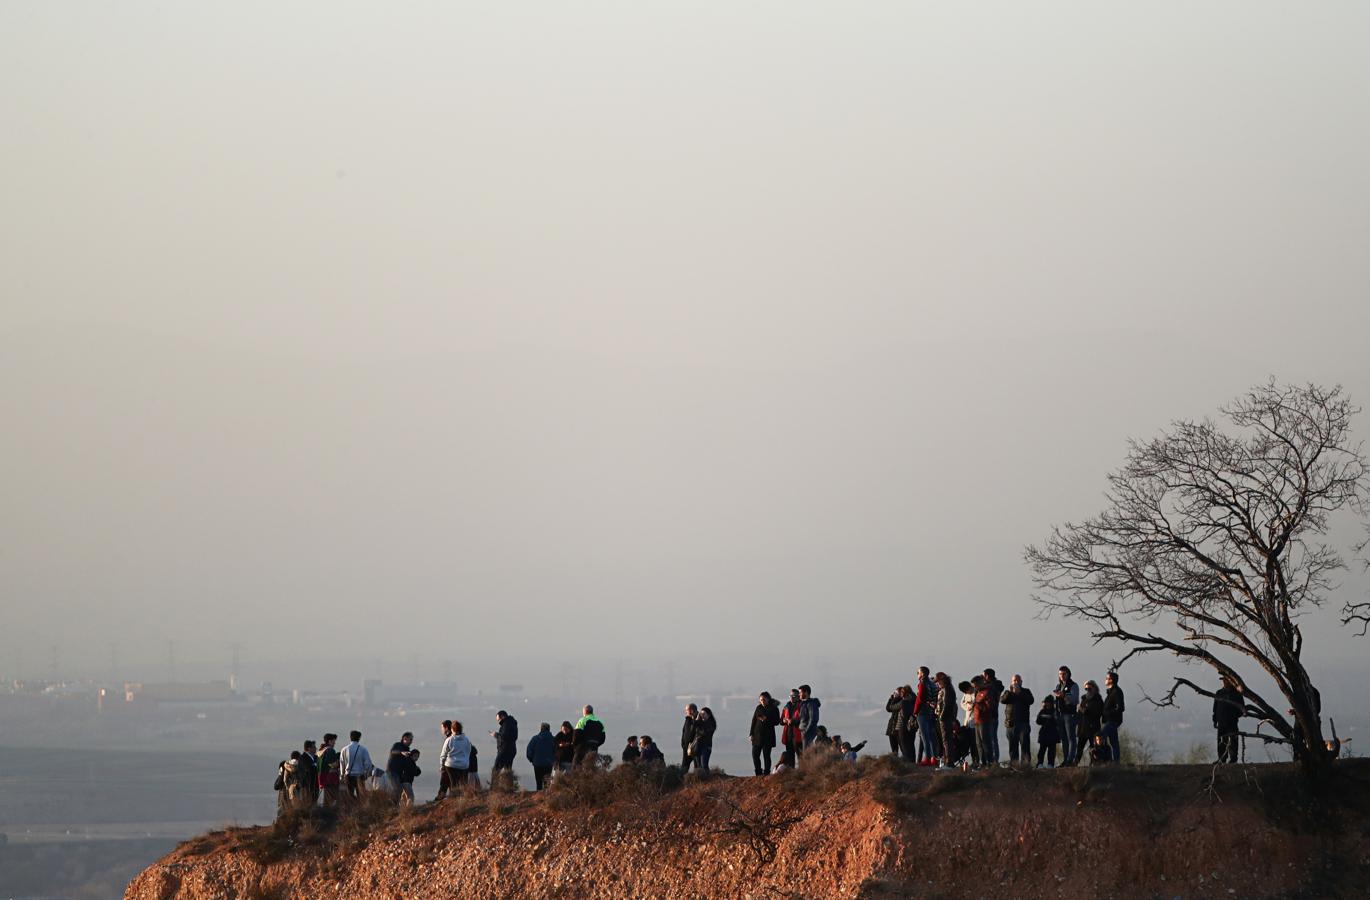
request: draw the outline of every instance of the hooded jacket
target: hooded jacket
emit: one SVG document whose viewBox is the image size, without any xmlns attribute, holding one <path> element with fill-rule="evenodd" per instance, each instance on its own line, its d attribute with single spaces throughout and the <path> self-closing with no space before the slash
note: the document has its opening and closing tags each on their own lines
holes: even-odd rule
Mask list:
<svg viewBox="0 0 1370 900">
<path fill-rule="evenodd" d="M 811 744 L 816 736 L 819 723 L 821 702 L 817 697 L 811 696 L 800 701 L 799 720 L 799 727 L 803 737 L 805 746 Z"/>
<path fill-rule="evenodd" d="M 496 743 L 497 753 L 507 753 L 513 755 L 516 751 L 516 743 L 518 736 L 518 724 L 516 719 L 511 715 L 506 714 L 504 720 L 500 723 L 496 732 Z"/>
</svg>

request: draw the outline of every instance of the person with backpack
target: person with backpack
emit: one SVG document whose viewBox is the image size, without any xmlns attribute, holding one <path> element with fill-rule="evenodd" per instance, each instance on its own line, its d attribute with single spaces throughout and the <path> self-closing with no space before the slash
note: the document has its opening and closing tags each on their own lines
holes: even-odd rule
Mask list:
<svg viewBox="0 0 1370 900">
<path fill-rule="evenodd" d="M 1010 762 L 1026 764 L 1031 763 L 1031 739 L 1032 723 L 1035 710 L 1035 700 L 1031 691 L 1022 686 L 1022 677 L 1015 673 L 1011 677 L 1008 689 L 1003 692 L 1000 699 L 1006 732 L 1010 748 Z"/>
<path fill-rule="evenodd" d="M 959 705 L 957 692 L 949 676 L 944 672 L 939 671 L 933 681 L 940 687 L 935 710 L 938 722 L 943 749 L 941 769 L 950 769 L 959 758 L 957 751 L 957 716 Z"/>
<path fill-rule="evenodd" d="M 593 706 L 588 704 L 583 707 L 583 714 L 575 728 L 575 765 L 580 766 L 588 760 L 590 765 L 594 764 L 598 750 L 606 740 L 606 731 L 602 722 L 594 713 Z"/>
<path fill-rule="evenodd" d="M 798 688 L 791 690 L 789 700 L 781 710 L 781 741 L 786 751 L 792 752 L 797 757 L 803 745 L 803 735 L 799 725 L 801 702 Z"/>
<path fill-rule="evenodd" d="M 1058 719 L 1058 731 L 1061 739 L 1062 751 L 1062 766 L 1074 766 L 1078 760 L 1078 733 L 1077 728 L 1080 693 L 1079 686 L 1072 679 L 1072 674 L 1069 666 L 1060 666 L 1058 673 L 1058 683 L 1053 693 Z"/>
<path fill-rule="evenodd" d="M 1088 679 L 1084 684 L 1084 692 L 1078 707 L 1078 745 L 1081 753 L 1091 752 L 1095 737 L 1099 735 L 1102 729 L 1103 701 L 1096 682 Z M 1101 755 L 1097 753 L 1091 753 L 1091 762 L 1101 759 Z M 1081 759 L 1077 757 L 1074 764 L 1078 765 Z"/>
<path fill-rule="evenodd" d="M 536 790 L 540 792 L 544 789 L 556 763 L 556 742 L 551 732 L 549 723 L 543 722 L 537 734 L 526 743 L 525 754 L 534 771 Z"/>
<path fill-rule="evenodd" d="M 770 774 L 772 769 L 771 756 L 776 743 L 775 727 L 780 724 L 780 708 L 778 702 L 768 692 L 764 691 L 759 694 L 750 729 L 750 742 L 755 775 L 759 776 Z"/>
<path fill-rule="evenodd" d="M 398 804 L 403 793 L 402 776 L 407 771 L 411 755 L 411 747 L 413 740 L 413 732 L 404 732 L 399 740 L 392 745 L 387 762 L 386 771 L 388 787 L 393 801 Z M 412 806 L 412 776 L 409 780 L 410 802 Z"/>
<path fill-rule="evenodd" d="M 697 771 L 708 773 L 714 735 L 717 728 L 717 721 L 709 707 L 702 707 L 699 712 L 690 755 L 694 760 Z"/>
<path fill-rule="evenodd" d="M 934 765 L 937 756 L 938 740 L 936 733 L 936 716 L 935 712 L 937 689 L 930 676 L 930 669 L 925 666 L 920 666 L 914 705 L 914 714 L 917 725 L 921 746 L 917 759 L 919 765 Z"/>
<path fill-rule="evenodd" d="M 473 742 L 470 747 L 469 761 L 468 761 L 466 786 L 477 791 L 481 789 L 481 783 L 479 771 L 478 753 L 478 749 Z"/>
<path fill-rule="evenodd" d="M 372 774 L 375 767 L 367 748 L 360 743 L 362 732 L 353 729 L 350 733 L 350 742 L 342 750 L 340 756 L 340 766 L 347 788 L 348 796 L 358 800 L 365 791 L 366 781 Z"/>
<path fill-rule="evenodd" d="M 334 747 L 338 736 L 333 733 L 326 733 L 323 737 L 319 759 L 318 782 L 325 807 L 336 807 L 339 800 L 339 789 L 341 781 L 341 764 L 340 755 Z"/>
<path fill-rule="evenodd" d="M 518 736 L 518 724 L 516 719 L 504 710 L 499 710 L 496 715 L 498 730 L 489 733 L 495 738 L 497 751 L 492 770 L 492 784 L 494 777 L 494 773 L 511 769 L 516 755 L 516 748 Z"/>
<path fill-rule="evenodd" d="M 460 721 L 452 720 L 450 727 L 450 733 L 444 742 L 440 762 L 446 772 L 449 791 L 453 792 L 468 783 L 468 773 L 471 757 L 472 746 L 470 740 L 463 734 L 464 728 Z M 446 795 L 440 795 L 439 799 Z"/>
<path fill-rule="evenodd" d="M 698 723 L 699 710 L 696 704 L 690 703 L 684 707 L 684 720 L 681 732 L 681 747 L 682 757 L 681 768 L 682 774 L 688 773 L 692 763 L 696 762 L 691 752 L 691 748 L 694 742 Z"/>
<path fill-rule="evenodd" d="M 554 737 L 557 770 L 563 772 L 568 771 L 572 768 L 575 757 L 575 731 L 570 721 L 563 721 L 560 729 Z"/>
<path fill-rule="evenodd" d="M 278 809 L 278 817 L 284 815 L 300 805 L 300 799 L 303 793 L 303 789 L 300 779 L 299 759 L 301 755 L 300 751 L 292 751 L 289 758 L 280 762 L 274 786 L 277 793 Z"/>
<path fill-rule="evenodd" d="M 1101 734 L 1108 747 L 1111 762 L 1121 762 L 1121 748 L 1119 734 L 1125 708 L 1125 702 L 1122 689 L 1117 685 L 1117 674 L 1110 670 L 1105 677 L 1106 692 L 1103 701 L 1102 727 Z"/>
<path fill-rule="evenodd" d="M 1056 748 L 1059 741 L 1059 717 L 1056 704 L 1051 697 L 1043 699 L 1036 718 L 1038 748 L 1035 767 L 1042 768 L 1044 759 L 1048 767 L 1056 767 Z"/>
</svg>

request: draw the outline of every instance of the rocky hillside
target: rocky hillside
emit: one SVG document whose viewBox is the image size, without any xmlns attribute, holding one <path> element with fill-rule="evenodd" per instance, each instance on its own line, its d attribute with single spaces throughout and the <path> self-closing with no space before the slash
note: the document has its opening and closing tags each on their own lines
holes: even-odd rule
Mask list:
<svg viewBox="0 0 1370 900">
<path fill-rule="evenodd" d="M 341 817 L 297 816 L 274 827 L 222 831 L 187 843 L 135 878 L 126 892 L 133 900 L 309 896 L 415 897 L 451 893 L 471 897 L 938 897 L 1093 898 L 1364 897 L 1370 869 L 1370 762 L 1345 761 L 1331 786 L 1313 793 L 1285 765 L 1224 769 L 1184 767 L 939 774 L 873 759 L 857 768 L 839 762 L 764 779 L 716 778 L 677 786 L 668 777 L 644 777 L 632 771 L 577 774 L 543 796 L 491 793 L 395 813 L 376 804 Z"/>
</svg>

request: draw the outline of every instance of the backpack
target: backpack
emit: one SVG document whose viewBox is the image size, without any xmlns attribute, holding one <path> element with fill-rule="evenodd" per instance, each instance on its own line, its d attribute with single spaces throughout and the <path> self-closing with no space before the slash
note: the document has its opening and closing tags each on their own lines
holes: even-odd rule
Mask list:
<svg viewBox="0 0 1370 900">
<path fill-rule="evenodd" d="M 278 770 L 274 785 L 274 791 L 282 791 L 285 787 L 284 771 L 285 761 L 278 764 Z"/>
<path fill-rule="evenodd" d="M 602 746 L 605 741 L 607 736 L 602 722 L 596 719 L 593 719 L 585 724 L 584 733 L 587 741 L 597 747 Z"/>
</svg>

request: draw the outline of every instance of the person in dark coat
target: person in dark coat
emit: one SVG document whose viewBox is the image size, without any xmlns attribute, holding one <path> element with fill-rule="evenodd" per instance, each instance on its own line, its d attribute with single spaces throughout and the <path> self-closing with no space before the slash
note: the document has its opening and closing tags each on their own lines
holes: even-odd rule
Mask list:
<svg viewBox="0 0 1370 900">
<path fill-rule="evenodd" d="M 637 762 L 641 757 L 641 753 L 638 742 L 638 737 L 634 735 L 628 737 L 624 748 L 621 755 L 621 761 L 625 763 Z"/>
<path fill-rule="evenodd" d="M 644 735 L 639 738 L 639 746 L 641 754 L 640 760 L 642 765 L 646 766 L 651 765 L 665 765 L 665 760 L 664 756 L 651 737 Z"/>
<path fill-rule="evenodd" d="M 529 763 L 533 766 L 536 786 L 536 790 L 540 791 L 544 789 L 548 779 L 557 761 L 557 741 L 551 732 L 549 723 L 540 723 L 540 732 L 527 742 L 525 753 Z"/>
<path fill-rule="evenodd" d="M 1222 676 L 1222 687 L 1214 694 L 1213 715 L 1213 724 L 1217 731 L 1218 763 L 1235 764 L 1239 759 L 1239 720 L 1243 716 L 1245 708 L 1244 699 L 1235 683 L 1227 677 Z"/>
<path fill-rule="evenodd" d="M 1083 748 L 1083 752 L 1088 752 L 1094 741 L 1095 736 L 1100 734 L 1102 727 L 1103 701 L 1096 682 L 1088 679 L 1083 685 L 1084 689 L 1079 706 L 1079 718 L 1078 747 Z M 1080 760 L 1078 756 L 1071 764 L 1078 765 Z"/>
<path fill-rule="evenodd" d="M 772 769 L 771 752 L 776 745 L 775 729 L 780 723 L 780 705 L 764 690 L 759 696 L 750 729 L 750 736 L 755 775 L 770 774 Z"/>
<path fill-rule="evenodd" d="M 690 703 L 684 709 L 684 721 L 682 727 L 680 744 L 682 753 L 681 769 L 683 774 L 688 772 L 692 763 L 697 762 L 691 753 L 691 747 L 695 739 L 699 711 L 696 704 Z"/>
<path fill-rule="evenodd" d="M 943 751 L 940 769 L 949 769 L 960 759 L 957 750 L 957 718 L 959 710 L 959 695 L 949 676 L 943 672 L 938 672 L 934 678 L 934 683 L 939 687 L 935 709 Z"/>
<path fill-rule="evenodd" d="M 912 685 L 904 685 L 899 688 L 900 700 L 897 723 L 899 735 L 901 752 L 904 758 L 915 763 L 918 759 L 917 748 L 918 726 L 915 713 L 916 703 L 916 695 Z"/>
<path fill-rule="evenodd" d="M 717 720 L 708 706 L 700 709 L 696 725 L 696 731 L 691 753 L 694 759 L 697 770 L 707 773 L 712 750 L 712 742 L 717 726 Z"/>
<path fill-rule="evenodd" d="M 299 762 L 304 780 L 304 795 L 305 805 L 312 807 L 317 804 L 319 795 L 318 774 L 318 759 L 315 740 L 305 740 L 303 744 L 302 754 Z"/>
<path fill-rule="evenodd" d="M 503 770 L 511 770 L 516 754 L 516 748 L 518 736 L 518 724 L 516 719 L 503 710 L 499 710 L 496 715 L 498 730 L 489 733 L 496 739 L 496 755 L 492 769 L 492 780 L 494 773 Z"/>
<path fill-rule="evenodd" d="M 1106 674 L 1105 681 L 1106 692 L 1104 697 L 1101 734 L 1109 749 L 1110 762 L 1121 762 L 1121 749 L 1119 730 L 1123 722 L 1123 716 L 1125 709 L 1125 700 L 1122 689 L 1117 685 L 1117 675 L 1111 671 Z"/>
<path fill-rule="evenodd" d="M 898 757 L 901 752 L 901 747 L 899 722 L 902 705 L 902 696 L 900 688 L 896 688 L 888 698 L 885 708 L 889 715 L 886 731 L 890 746 L 891 755 Z"/>
<path fill-rule="evenodd" d="M 1041 768 L 1045 759 L 1047 767 L 1055 767 L 1056 757 L 1056 747 L 1060 740 L 1059 733 L 1059 719 L 1054 698 L 1048 697 L 1043 700 L 1036 719 L 1038 727 L 1038 749 L 1036 767 Z"/>
<path fill-rule="evenodd" d="M 556 764 L 559 770 L 568 771 L 573 767 L 575 756 L 575 736 L 572 724 L 568 721 L 563 721 L 561 728 L 554 737 Z"/>
</svg>

